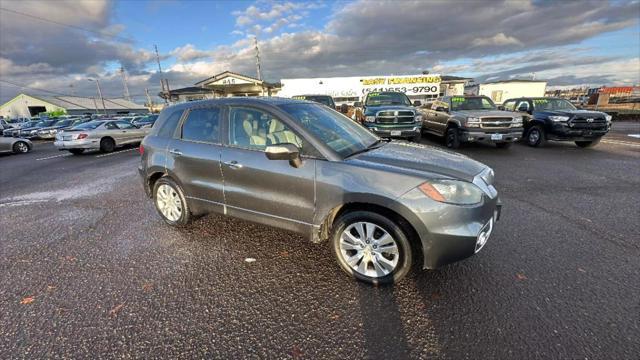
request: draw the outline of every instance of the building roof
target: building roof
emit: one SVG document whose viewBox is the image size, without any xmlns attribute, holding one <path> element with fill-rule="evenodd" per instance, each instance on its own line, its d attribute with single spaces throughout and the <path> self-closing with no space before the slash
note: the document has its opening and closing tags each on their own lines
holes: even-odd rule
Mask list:
<svg viewBox="0 0 640 360">
<path fill-rule="evenodd" d="M 513 83 L 517 82 L 530 83 L 546 83 L 546 81 L 545 80 L 541 80 L 521 79 L 509 79 L 507 80 L 499 80 L 487 82 L 483 82 L 482 84 L 486 84 L 503 83 Z"/>
<path fill-rule="evenodd" d="M 202 86 L 208 83 L 216 81 L 229 76 L 239 78 L 249 82 L 253 82 L 259 84 L 263 84 L 267 86 L 274 86 L 278 84 L 269 83 L 265 81 L 262 81 L 256 78 L 241 74 L 229 71 L 225 71 L 195 83 L 196 86 Z"/>
<path fill-rule="evenodd" d="M 71 96 L 36 96 L 28 94 L 23 94 L 25 95 L 51 104 L 55 106 L 69 110 L 95 110 L 96 106 L 100 109 L 102 109 L 102 101 L 98 98 L 94 98 Z M 127 110 L 134 109 L 138 110 L 147 108 L 143 105 L 137 104 L 123 98 L 114 98 L 110 99 L 104 98 L 105 107 L 109 110 Z"/>
<path fill-rule="evenodd" d="M 440 78 L 441 78 L 441 82 L 454 81 L 463 81 L 472 80 L 472 78 L 455 76 L 445 75 L 441 75 Z"/>
</svg>

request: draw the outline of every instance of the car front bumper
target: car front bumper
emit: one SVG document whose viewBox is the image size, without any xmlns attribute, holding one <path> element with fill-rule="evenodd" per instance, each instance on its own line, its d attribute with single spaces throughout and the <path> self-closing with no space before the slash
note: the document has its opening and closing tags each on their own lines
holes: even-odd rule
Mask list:
<svg viewBox="0 0 640 360">
<path fill-rule="evenodd" d="M 60 150 L 77 149 L 100 149 L 99 139 L 83 139 L 81 140 L 58 140 L 54 141 L 54 146 Z"/>
<path fill-rule="evenodd" d="M 500 218 L 502 205 L 498 197 L 492 198 L 485 196 L 482 202 L 476 205 L 456 205 L 437 202 L 428 198 L 418 189 L 414 189 L 402 196 L 401 201 L 414 214 L 407 217 L 419 236 L 422 246 L 424 269 L 434 269 L 472 256 L 484 247 L 495 229 L 495 224 Z"/>
<path fill-rule="evenodd" d="M 366 127 L 377 135 L 381 137 L 405 138 L 409 138 L 421 135 L 421 125 L 415 126 L 416 125 L 406 126 L 382 126 L 375 124 L 371 124 L 363 123 Z"/>
<path fill-rule="evenodd" d="M 461 131 L 460 137 L 463 142 L 491 142 L 495 143 L 500 142 L 514 142 L 519 140 L 522 138 L 523 130 L 522 128 L 513 128 L 515 129 L 501 130 L 477 129 L 466 129 Z"/>
<path fill-rule="evenodd" d="M 577 129 L 571 128 L 566 125 L 562 124 L 554 124 L 549 131 L 546 132 L 547 139 L 551 140 L 562 141 L 581 141 L 579 140 L 589 141 L 594 140 L 603 136 L 607 134 L 609 130 L 609 127 L 597 129 Z"/>
</svg>

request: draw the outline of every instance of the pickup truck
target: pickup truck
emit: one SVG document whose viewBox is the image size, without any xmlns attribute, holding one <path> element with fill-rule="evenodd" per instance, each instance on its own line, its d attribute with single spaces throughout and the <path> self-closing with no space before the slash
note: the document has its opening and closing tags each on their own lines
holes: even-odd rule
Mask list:
<svg viewBox="0 0 640 360">
<path fill-rule="evenodd" d="M 422 109 L 423 115 L 423 131 L 444 137 L 446 146 L 450 148 L 457 148 L 464 142 L 487 142 L 494 143 L 499 148 L 508 148 L 514 142 L 521 138 L 523 129 L 523 119 L 521 115 L 510 112 L 497 110 L 495 105 L 487 96 L 446 96 L 433 102 L 430 108 Z"/>
<path fill-rule="evenodd" d="M 509 99 L 503 102 L 503 109 L 515 113 L 524 118 L 524 140 L 530 147 L 543 147 L 547 140 L 566 141 L 573 141 L 578 147 L 594 147 L 609 130 L 611 125 L 611 116 L 605 113 L 596 111 L 579 110 L 567 100 L 558 98 L 542 97 L 540 98 L 525 98 Z"/>
<path fill-rule="evenodd" d="M 358 102 L 354 103 L 354 107 L 362 107 L 363 119 L 362 124 L 380 137 L 391 138 L 404 138 L 413 141 L 417 141 L 421 139 L 422 117 L 415 107 L 421 105 L 420 100 L 412 104 L 409 98 L 403 92 L 371 92 L 367 94 L 364 104 Z"/>
<path fill-rule="evenodd" d="M 296 95 L 292 97 L 292 99 L 312 101 L 325 105 L 334 110 L 336 110 L 336 105 L 333 98 L 331 96 L 327 95 Z"/>
</svg>

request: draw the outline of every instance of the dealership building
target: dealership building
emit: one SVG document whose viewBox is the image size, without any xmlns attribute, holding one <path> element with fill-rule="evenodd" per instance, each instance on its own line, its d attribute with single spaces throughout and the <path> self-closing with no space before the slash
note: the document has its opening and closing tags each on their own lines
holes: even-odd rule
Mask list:
<svg viewBox="0 0 640 360">
<path fill-rule="evenodd" d="M 122 98 L 110 99 L 104 98 L 104 102 L 99 98 L 91 98 L 71 96 L 48 96 L 32 95 L 23 93 L 18 95 L 11 100 L 0 106 L 0 116 L 6 119 L 28 118 L 36 116 L 41 113 L 63 110 L 69 115 L 78 115 L 102 113 L 113 114 L 142 113 L 149 112 L 145 106 L 137 104 Z"/>
<path fill-rule="evenodd" d="M 283 79 L 278 83 L 272 83 L 229 71 L 226 71 L 195 83 L 194 86 L 172 90 L 168 93 L 162 93 L 158 95 L 172 102 L 181 102 L 223 97 L 242 96 L 271 96 L 292 97 L 298 95 L 320 94 L 332 96 L 337 105 L 345 103 L 351 105 L 357 101 L 362 101 L 369 92 L 390 91 L 400 91 L 406 93 L 411 100 L 427 101 L 431 99 L 446 95 L 463 95 L 465 84 L 472 79 L 452 76 L 443 76 L 434 74 L 397 75 L 334 77 L 302 78 Z"/>
</svg>

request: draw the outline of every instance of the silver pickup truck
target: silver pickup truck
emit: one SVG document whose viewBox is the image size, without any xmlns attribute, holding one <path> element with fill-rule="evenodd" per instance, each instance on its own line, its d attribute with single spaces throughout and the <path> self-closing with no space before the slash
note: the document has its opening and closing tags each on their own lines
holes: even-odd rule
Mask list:
<svg viewBox="0 0 640 360">
<path fill-rule="evenodd" d="M 423 118 L 423 132 L 429 132 L 445 138 L 446 146 L 450 148 L 458 148 L 462 142 L 487 142 L 494 143 L 499 148 L 506 148 L 522 137 L 523 127 L 523 116 L 509 112 L 497 110 L 495 105 L 487 96 L 446 96 L 433 102 L 430 107 L 422 108 Z"/>
</svg>

